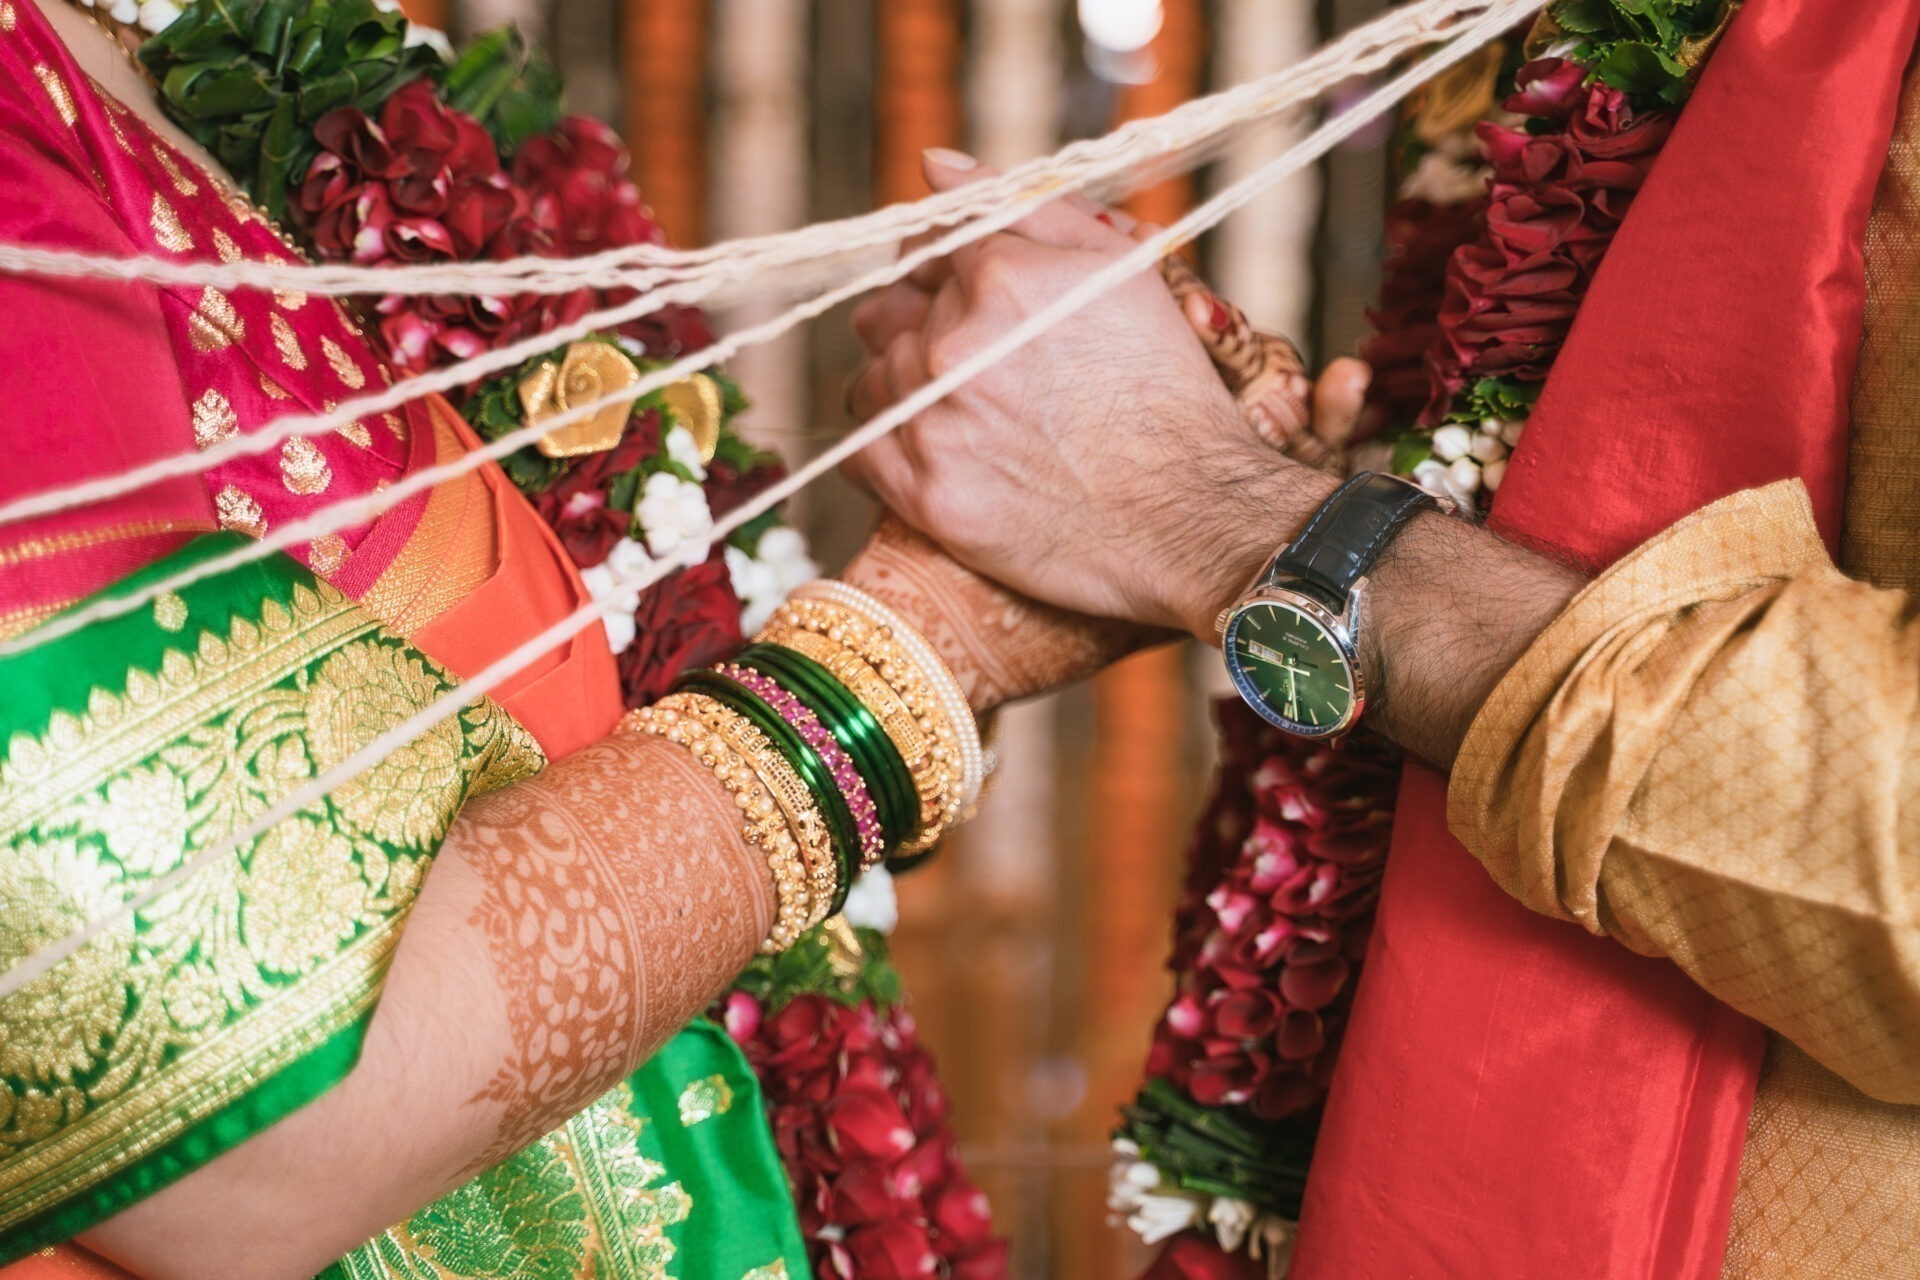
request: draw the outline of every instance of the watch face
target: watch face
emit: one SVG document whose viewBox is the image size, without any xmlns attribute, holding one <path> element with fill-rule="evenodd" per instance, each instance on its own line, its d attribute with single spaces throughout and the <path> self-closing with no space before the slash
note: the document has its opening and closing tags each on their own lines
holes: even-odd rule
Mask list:
<svg viewBox="0 0 1920 1280">
<path fill-rule="evenodd" d="M 1283 602 L 1255 601 L 1236 610 L 1228 625 L 1225 641 L 1229 669 L 1241 695 L 1269 721 L 1295 734 L 1327 737 L 1350 724 L 1356 708 L 1354 671 L 1343 649 L 1324 625 L 1304 610 Z"/>
</svg>

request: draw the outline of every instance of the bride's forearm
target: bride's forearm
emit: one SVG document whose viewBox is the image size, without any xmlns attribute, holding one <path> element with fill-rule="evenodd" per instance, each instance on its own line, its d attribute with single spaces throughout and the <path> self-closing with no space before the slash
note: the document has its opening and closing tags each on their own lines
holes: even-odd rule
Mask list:
<svg viewBox="0 0 1920 1280">
<path fill-rule="evenodd" d="M 570 1117 L 620 1080 L 707 1003 L 744 967 L 771 926 L 775 900 L 764 857 L 744 842 L 732 797 L 683 749 L 658 738 L 619 732 L 528 781 L 473 801 L 452 828 L 408 921 L 358 1066 L 334 1091 L 89 1234 L 86 1243 L 152 1280 L 305 1277 Z"/>
</svg>

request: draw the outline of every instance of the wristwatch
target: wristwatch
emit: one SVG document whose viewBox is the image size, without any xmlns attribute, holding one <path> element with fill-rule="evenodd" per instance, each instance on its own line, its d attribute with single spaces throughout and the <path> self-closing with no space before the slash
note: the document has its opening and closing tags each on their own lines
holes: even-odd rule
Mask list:
<svg viewBox="0 0 1920 1280">
<path fill-rule="evenodd" d="M 1266 720 L 1291 734 L 1328 739 L 1355 726 L 1366 704 L 1369 673 L 1363 670 L 1357 643 L 1369 571 L 1391 541 L 1418 511 L 1442 509 L 1434 497 L 1411 483 L 1383 474 L 1362 471 L 1337 489 L 1316 512 L 1296 538 L 1274 555 L 1242 597 L 1219 615 L 1216 625 L 1232 680 L 1241 696 Z"/>
</svg>

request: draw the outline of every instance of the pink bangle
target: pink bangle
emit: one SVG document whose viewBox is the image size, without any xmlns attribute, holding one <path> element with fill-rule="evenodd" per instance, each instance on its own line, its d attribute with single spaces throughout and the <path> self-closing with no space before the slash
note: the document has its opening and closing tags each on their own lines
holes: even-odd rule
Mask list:
<svg viewBox="0 0 1920 1280">
<path fill-rule="evenodd" d="M 854 763 L 813 711 L 776 681 L 759 671 L 730 663 L 717 668 L 718 672 L 751 691 L 771 708 L 818 753 L 838 787 L 854 819 L 861 843 L 861 872 L 884 857 L 885 843 L 877 810 L 863 778 Z"/>
</svg>

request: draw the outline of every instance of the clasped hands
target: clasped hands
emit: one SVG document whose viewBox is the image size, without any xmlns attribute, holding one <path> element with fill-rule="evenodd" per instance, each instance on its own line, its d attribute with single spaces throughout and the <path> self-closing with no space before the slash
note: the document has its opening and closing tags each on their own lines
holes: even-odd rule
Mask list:
<svg viewBox="0 0 1920 1280">
<path fill-rule="evenodd" d="M 847 474 L 878 497 L 894 516 L 850 572 L 859 577 L 890 565 L 898 577 L 939 581 L 964 612 L 996 619 L 977 645 L 994 702 L 1039 691 L 1087 673 L 1157 634 L 1188 632 L 1210 638 L 1212 621 L 1273 551 L 1292 511 L 1309 512 L 1337 482 L 1322 467 L 1335 466 L 1358 420 L 1367 381 L 1364 363 L 1343 358 L 1309 381 L 1291 344 L 1256 330 L 1177 258 L 1107 293 L 848 462 Z M 1079 197 L 1067 197 L 914 273 L 860 304 L 853 323 L 869 359 L 850 384 L 849 405 L 863 419 L 906 396 L 1136 246 L 1144 229 Z M 924 168 L 937 191 L 990 175 L 958 153 L 930 152 Z"/>
</svg>

